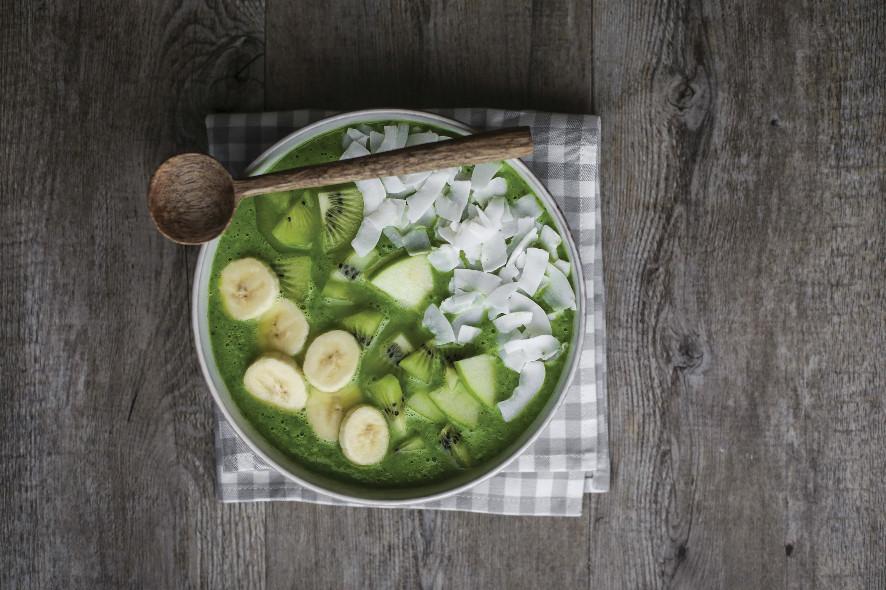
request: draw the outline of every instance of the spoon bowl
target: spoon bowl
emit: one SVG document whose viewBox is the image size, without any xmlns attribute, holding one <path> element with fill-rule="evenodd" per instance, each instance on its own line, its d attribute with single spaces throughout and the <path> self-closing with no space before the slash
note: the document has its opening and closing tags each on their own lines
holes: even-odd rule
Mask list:
<svg viewBox="0 0 886 590">
<path fill-rule="evenodd" d="M 207 155 L 196 153 L 186 153 L 170 157 L 157 169 L 151 179 L 148 194 L 148 208 L 158 230 L 166 237 L 178 243 L 191 245 L 207 242 L 220 235 L 230 222 L 236 207 L 236 200 L 233 178 L 218 161 Z"/>
</svg>

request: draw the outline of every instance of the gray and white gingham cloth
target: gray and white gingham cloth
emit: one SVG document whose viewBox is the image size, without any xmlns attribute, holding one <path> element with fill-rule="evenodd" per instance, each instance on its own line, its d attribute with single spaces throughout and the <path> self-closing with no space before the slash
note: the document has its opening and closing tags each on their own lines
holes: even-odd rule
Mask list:
<svg viewBox="0 0 886 590">
<path fill-rule="evenodd" d="M 562 406 L 536 442 L 499 474 L 464 493 L 441 501 L 419 504 L 415 508 L 527 515 L 580 516 L 584 492 L 605 492 L 609 490 L 610 464 L 608 444 L 603 272 L 602 266 L 599 171 L 600 118 L 594 116 L 486 109 L 441 109 L 433 111 L 479 129 L 529 125 L 533 131 L 534 155 L 524 160 L 549 190 L 564 213 L 580 251 L 588 296 L 586 332 L 580 368 Z M 287 500 L 329 504 L 347 504 L 305 489 L 274 470 L 255 455 L 217 411 L 216 450 L 219 495 L 224 502 Z M 213 114 L 206 118 L 210 153 L 222 162 L 236 178 L 267 148 L 298 128 L 335 113 L 318 109 L 250 114 Z"/>
</svg>

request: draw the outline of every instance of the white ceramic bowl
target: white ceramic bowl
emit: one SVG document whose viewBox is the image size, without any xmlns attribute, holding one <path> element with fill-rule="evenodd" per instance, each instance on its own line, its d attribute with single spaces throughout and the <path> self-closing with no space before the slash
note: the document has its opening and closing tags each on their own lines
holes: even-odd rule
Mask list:
<svg viewBox="0 0 886 590">
<path fill-rule="evenodd" d="M 345 482 L 313 472 L 278 450 L 255 429 L 240 411 L 219 373 L 211 347 L 208 317 L 208 287 L 218 239 L 202 246 L 196 267 L 192 298 L 192 322 L 199 361 L 209 389 L 227 421 L 256 454 L 286 477 L 315 492 L 347 501 L 371 505 L 390 506 L 413 504 L 436 500 L 463 492 L 500 472 L 535 440 L 548 423 L 561 403 L 578 367 L 585 328 L 585 301 L 584 282 L 577 248 L 561 212 L 546 189 L 520 160 L 507 161 L 542 201 L 553 219 L 569 253 L 574 271 L 570 274 L 577 301 L 572 340 L 567 360 L 555 391 L 526 431 L 495 457 L 447 480 L 425 485 L 391 489 Z M 329 117 L 292 133 L 267 150 L 249 167 L 248 174 L 259 174 L 267 171 L 294 148 L 324 133 L 347 126 L 380 121 L 401 121 L 434 126 L 456 135 L 464 135 L 473 132 L 470 128 L 456 121 L 436 115 L 413 110 L 379 109 L 352 112 Z"/>
</svg>

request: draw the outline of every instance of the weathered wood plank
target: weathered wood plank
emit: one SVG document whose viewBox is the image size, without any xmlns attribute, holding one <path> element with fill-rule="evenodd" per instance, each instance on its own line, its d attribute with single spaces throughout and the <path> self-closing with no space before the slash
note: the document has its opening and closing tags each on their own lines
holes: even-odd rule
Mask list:
<svg viewBox="0 0 886 590">
<path fill-rule="evenodd" d="M 883 584 L 886 492 L 879 475 L 886 461 L 884 391 L 884 273 L 886 223 L 883 144 L 886 139 L 886 80 L 882 62 L 886 12 L 881 2 L 824 3 L 600 2 L 594 9 L 594 102 L 604 121 L 604 212 L 612 432 L 616 482 L 612 494 L 593 500 L 595 550 L 590 567 L 593 587 L 875 587 Z"/>
<path fill-rule="evenodd" d="M 166 242 L 150 228 L 143 203 L 147 175 L 161 159 L 175 151 L 205 145 L 202 118 L 212 108 L 261 108 L 263 66 L 246 66 L 262 54 L 263 3 L 145 2 L 138 4 L 42 2 L 4 4 L 0 21 L 3 144 L 2 175 L 3 294 L 12 305 L 2 305 L 3 362 L 2 509 L 0 536 L 4 537 L 0 586 L 13 588 L 100 587 L 260 586 L 264 581 L 262 506 L 223 507 L 214 500 L 211 403 L 194 363 L 188 317 L 189 255 Z"/>
</svg>

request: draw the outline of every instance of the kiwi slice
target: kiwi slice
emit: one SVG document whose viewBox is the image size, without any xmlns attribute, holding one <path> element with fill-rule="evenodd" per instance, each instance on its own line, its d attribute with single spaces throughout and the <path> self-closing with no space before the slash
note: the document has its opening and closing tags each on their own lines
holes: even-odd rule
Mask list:
<svg viewBox="0 0 886 590">
<path fill-rule="evenodd" d="M 395 453 L 406 453 L 421 450 L 425 448 L 425 442 L 420 436 L 414 436 L 405 440 L 396 446 L 394 450 Z"/>
<path fill-rule="evenodd" d="M 370 396 L 388 418 L 392 435 L 395 439 L 403 437 L 406 433 L 406 416 L 403 410 L 403 393 L 398 379 L 392 375 L 388 375 L 372 383 L 368 388 Z"/>
<path fill-rule="evenodd" d="M 311 276 L 312 262 L 310 257 L 306 256 L 293 256 L 279 260 L 273 265 L 275 270 L 280 278 L 280 285 L 284 296 L 298 302 L 303 302 L 309 296 L 311 289 Z"/>
<path fill-rule="evenodd" d="M 418 391 L 411 396 L 407 401 L 407 406 L 417 413 L 433 422 L 441 423 L 446 421 L 446 417 L 433 402 L 425 391 Z"/>
<path fill-rule="evenodd" d="M 355 281 L 363 279 L 371 272 L 394 258 L 398 257 L 401 253 L 395 250 L 383 253 L 378 250 L 373 250 L 364 256 L 360 256 L 355 252 L 353 252 L 337 265 L 337 270 L 333 275 L 339 280 Z"/>
<path fill-rule="evenodd" d="M 470 465 L 471 461 L 470 455 L 462 439 L 462 435 L 455 426 L 448 424 L 440 432 L 438 436 L 438 440 L 442 448 L 455 459 L 458 464 L 464 467 Z"/>
<path fill-rule="evenodd" d="M 356 234 L 363 219 L 363 205 L 362 194 L 354 187 L 342 189 L 320 192 L 318 197 L 323 227 L 323 246 L 326 251 L 330 251 L 350 242 Z"/>
<path fill-rule="evenodd" d="M 300 199 L 283 215 L 271 231 L 271 235 L 280 243 L 289 248 L 302 249 L 310 247 L 316 233 L 316 220 L 313 211 L 304 199 Z"/>
<path fill-rule="evenodd" d="M 352 333 L 358 341 L 364 346 L 369 346 L 378 331 L 384 317 L 380 312 L 370 310 L 366 310 L 347 317 L 342 320 L 343 327 Z"/>
<path fill-rule="evenodd" d="M 345 283 L 334 281 L 328 281 L 319 295 L 328 300 L 329 303 L 336 305 L 350 305 L 355 303 L 353 295 L 349 286 Z"/>
<path fill-rule="evenodd" d="M 398 379 L 393 375 L 389 374 L 371 383 L 368 389 L 373 401 L 375 401 L 388 416 L 396 416 L 401 413 L 403 404 L 403 393 Z"/>
<path fill-rule="evenodd" d="M 400 361 L 399 366 L 408 374 L 418 380 L 426 384 L 430 384 L 439 378 L 442 371 L 442 365 L 436 353 L 425 344 L 417 350 L 408 355 Z"/>
<path fill-rule="evenodd" d="M 390 363 L 395 365 L 399 363 L 403 358 L 414 350 L 412 345 L 406 337 L 401 333 L 396 336 L 384 349 L 384 358 Z"/>
<path fill-rule="evenodd" d="M 289 191 L 256 196 L 251 199 L 250 205 L 254 206 L 257 228 L 270 245 L 282 253 L 309 248 L 319 231 L 319 218 L 316 198 L 311 191 Z"/>
</svg>

